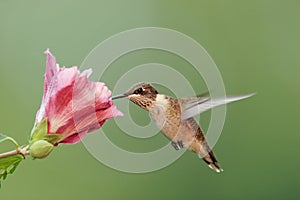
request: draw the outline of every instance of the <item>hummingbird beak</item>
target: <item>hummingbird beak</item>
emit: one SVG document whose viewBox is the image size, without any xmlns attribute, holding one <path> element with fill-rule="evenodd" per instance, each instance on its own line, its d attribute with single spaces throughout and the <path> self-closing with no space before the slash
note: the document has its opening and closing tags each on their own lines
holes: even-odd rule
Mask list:
<svg viewBox="0 0 300 200">
<path fill-rule="evenodd" d="M 129 95 L 121 94 L 119 95 L 118 95 L 111 97 L 111 100 L 114 100 L 127 97 Z"/>
</svg>

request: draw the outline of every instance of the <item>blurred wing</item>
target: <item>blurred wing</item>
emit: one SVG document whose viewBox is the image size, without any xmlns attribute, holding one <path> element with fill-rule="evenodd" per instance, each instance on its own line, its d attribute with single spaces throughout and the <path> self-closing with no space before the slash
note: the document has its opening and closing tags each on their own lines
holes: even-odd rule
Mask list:
<svg viewBox="0 0 300 200">
<path fill-rule="evenodd" d="M 182 107 L 183 109 L 181 119 L 182 121 L 187 119 L 204 112 L 212 108 L 222 105 L 232 102 L 237 101 L 248 98 L 254 95 L 254 93 L 252 94 L 245 95 L 243 96 L 233 96 L 218 98 L 210 99 L 212 98 L 202 98 L 192 99 L 189 101 L 184 101 Z"/>
</svg>

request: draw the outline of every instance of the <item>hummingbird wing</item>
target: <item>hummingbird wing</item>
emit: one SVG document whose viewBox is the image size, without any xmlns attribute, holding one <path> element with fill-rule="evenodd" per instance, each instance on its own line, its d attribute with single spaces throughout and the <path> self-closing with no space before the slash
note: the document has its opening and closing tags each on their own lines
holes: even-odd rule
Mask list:
<svg viewBox="0 0 300 200">
<path fill-rule="evenodd" d="M 232 96 L 216 98 L 204 97 L 198 97 L 186 98 L 180 99 L 181 106 L 182 112 L 181 117 L 181 121 L 188 119 L 206 111 L 212 108 L 222 105 L 232 102 L 237 101 L 248 98 L 254 95 L 254 93 L 250 94 L 241 96 Z"/>
</svg>

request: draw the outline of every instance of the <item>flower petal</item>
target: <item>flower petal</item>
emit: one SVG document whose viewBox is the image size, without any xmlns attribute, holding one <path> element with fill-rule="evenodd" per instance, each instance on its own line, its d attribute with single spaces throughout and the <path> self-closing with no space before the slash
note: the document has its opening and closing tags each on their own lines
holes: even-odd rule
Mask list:
<svg viewBox="0 0 300 200">
<path fill-rule="evenodd" d="M 81 73 L 78 71 L 77 67 L 65 68 L 66 67 L 61 68 L 57 65 L 55 57 L 50 52 L 48 48 L 45 52 L 47 57 L 46 66 L 44 93 L 42 104 L 37 114 L 36 125 L 44 118 L 48 118 L 48 134 L 62 134 L 63 136 L 58 143 L 66 143 L 73 144 L 79 142 L 88 133 L 98 129 L 110 118 L 123 115 L 110 100 L 111 92 L 105 85 L 104 83 L 98 82 L 92 82 L 87 79 L 91 74 L 93 70 L 86 70 Z"/>
<path fill-rule="evenodd" d="M 56 59 L 51 53 L 49 49 L 48 49 L 44 52 L 46 56 L 46 72 L 44 76 L 44 95 L 46 94 L 49 86 L 53 78 L 58 72 L 58 68 L 56 63 Z"/>
<path fill-rule="evenodd" d="M 64 134 L 67 138 L 73 134 L 75 134 L 86 131 L 90 132 L 94 130 L 99 129 L 106 120 L 112 117 L 122 115 L 122 113 L 118 111 L 111 101 L 109 100 L 111 92 L 103 83 L 97 83 L 88 81 L 86 77 L 79 77 L 75 82 L 73 92 L 72 113 L 67 113 L 73 115 L 65 118 L 69 118 L 68 119 L 63 126 L 60 127 L 56 132 Z"/>
<path fill-rule="evenodd" d="M 60 143 L 69 144 L 75 144 L 79 142 L 86 136 L 88 132 L 86 131 L 84 132 L 83 132 L 79 134 L 77 134 L 77 133 L 70 136 L 61 141 Z"/>
<path fill-rule="evenodd" d="M 36 115 L 36 124 L 39 124 L 45 116 L 46 105 L 47 105 L 49 100 L 51 96 L 52 91 L 55 84 L 54 81 L 55 83 L 56 76 L 59 70 L 58 66 L 57 66 L 55 57 L 52 55 L 49 49 L 48 49 L 44 52 L 46 56 L 46 71 L 44 75 L 44 92 L 42 101 L 41 106 Z"/>
<path fill-rule="evenodd" d="M 49 128 L 49 132 L 52 133 L 56 133 L 57 129 L 65 124 L 72 116 L 72 102 L 74 97 L 73 96 L 73 90 L 75 79 L 78 77 L 79 73 L 76 67 L 71 67 L 73 68 L 64 68 L 66 69 L 60 71 L 57 75 L 56 85 L 54 87 L 51 91 L 50 98 L 47 104 L 45 113 L 45 117 L 48 117 L 51 122 Z"/>
</svg>

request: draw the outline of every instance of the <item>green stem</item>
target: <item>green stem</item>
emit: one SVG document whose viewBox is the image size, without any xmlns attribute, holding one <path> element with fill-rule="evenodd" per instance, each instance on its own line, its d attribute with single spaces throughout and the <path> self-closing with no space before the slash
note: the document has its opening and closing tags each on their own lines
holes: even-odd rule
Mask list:
<svg viewBox="0 0 300 200">
<path fill-rule="evenodd" d="M 0 155 L 0 159 L 3 158 L 5 158 L 11 156 L 20 154 L 21 155 L 25 158 L 28 154 L 28 150 L 27 152 L 28 146 L 26 146 L 22 148 L 17 148 L 16 150 L 8 151 L 10 152 L 1 153 Z"/>
<path fill-rule="evenodd" d="M 1 142 L 8 140 L 12 142 L 13 144 L 14 142 L 14 146 L 15 144 L 16 148 L 19 148 L 19 146 L 17 142 L 12 138 L 4 135 L 2 133 L 1 136 L 5 136 L 5 137 L 0 139 L 0 143 Z"/>
</svg>

